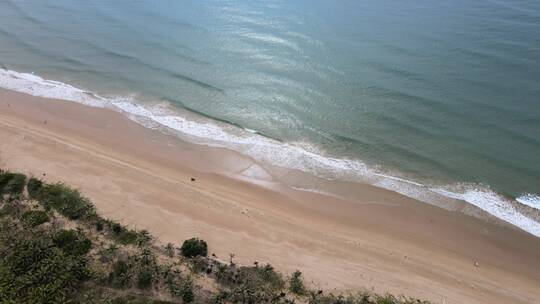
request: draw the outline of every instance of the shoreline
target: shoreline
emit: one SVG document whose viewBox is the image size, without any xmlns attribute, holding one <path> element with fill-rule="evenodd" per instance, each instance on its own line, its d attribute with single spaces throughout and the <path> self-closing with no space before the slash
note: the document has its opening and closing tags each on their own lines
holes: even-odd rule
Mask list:
<svg viewBox="0 0 540 304">
<path fill-rule="evenodd" d="M 308 279 L 325 289 L 338 288 L 342 290 L 365 287 L 447 303 L 527 303 L 539 298 L 540 266 L 540 239 L 508 225 L 502 225 L 432 206 L 384 189 L 365 184 L 336 183 L 331 187 L 342 187 L 357 199 L 350 200 L 282 187 L 273 179 L 265 180 L 263 171 L 252 159 L 229 150 L 195 145 L 141 126 L 117 112 L 58 100 L 48 100 L 2 89 L 0 95 L 0 167 L 32 174 L 50 181 L 64 181 L 78 188 L 93 201 L 101 214 L 150 231 L 163 242 L 176 242 L 194 236 L 202 237 L 210 243 L 210 251 L 225 261 L 233 251 L 239 263 L 268 262 L 287 273 L 300 269 Z M 296 178 L 306 178 L 298 172 L 282 169 L 281 174 Z M 253 176 L 266 187 L 251 183 Z"/>
<path fill-rule="evenodd" d="M 540 238 L 540 214 L 535 202 L 536 195 L 530 193 L 514 198 L 498 193 L 487 185 L 455 182 L 446 184 L 418 182 L 412 177 L 404 177 L 398 172 L 389 172 L 371 167 L 359 159 L 336 158 L 311 148 L 279 141 L 251 131 L 237 125 L 227 123 L 167 104 L 142 104 L 123 97 L 115 97 L 107 98 L 62 82 L 44 79 L 33 74 L 23 73 L 0 68 L 0 87 L 36 96 L 73 102 L 89 106 L 108 109 L 119 113 L 147 128 L 177 137 L 181 140 L 200 146 L 219 147 L 226 151 L 241 154 L 228 164 L 214 164 L 211 170 L 223 169 L 218 173 L 273 189 L 277 184 L 284 186 L 286 190 L 290 188 L 335 196 L 348 200 L 356 200 L 359 194 L 355 189 L 357 184 L 368 184 L 400 194 L 439 207 L 489 220 L 497 219 L 507 224 L 516 226 Z"/>
</svg>

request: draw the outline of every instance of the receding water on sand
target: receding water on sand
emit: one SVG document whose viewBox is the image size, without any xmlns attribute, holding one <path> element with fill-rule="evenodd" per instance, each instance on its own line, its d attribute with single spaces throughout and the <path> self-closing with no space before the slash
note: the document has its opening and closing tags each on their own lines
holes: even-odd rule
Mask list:
<svg viewBox="0 0 540 304">
<path fill-rule="evenodd" d="M 266 137 L 255 132 L 217 121 L 186 111 L 182 111 L 163 103 L 152 105 L 124 97 L 105 98 L 93 93 L 60 82 L 47 80 L 35 75 L 21 73 L 9 70 L 0 70 L 0 87 L 31 94 L 37 96 L 66 100 L 96 107 L 107 108 L 124 113 L 133 120 L 147 127 L 176 135 L 185 140 L 201 144 L 232 149 L 250 157 L 257 161 L 260 165 L 256 171 L 247 172 L 249 178 L 263 181 L 276 175 L 272 173 L 272 167 L 279 167 L 298 170 L 328 180 L 362 182 L 397 192 L 430 204 L 452 209 L 454 199 L 465 201 L 504 221 L 512 224 L 536 236 L 540 236 L 539 212 L 534 207 L 536 196 L 532 194 L 523 195 L 517 200 L 503 197 L 485 186 L 474 184 L 458 184 L 445 186 L 433 184 L 426 184 L 396 176 L 366 164 L 359 160 L 326 156 L 312 145 L 297 143 L 287 143 Z M 282 181 L 297 190 L 340 196 L 341 193 L 330 190 L 321 190 L 316 183 L 309 185 L 281 177 Z"/>
</svg>

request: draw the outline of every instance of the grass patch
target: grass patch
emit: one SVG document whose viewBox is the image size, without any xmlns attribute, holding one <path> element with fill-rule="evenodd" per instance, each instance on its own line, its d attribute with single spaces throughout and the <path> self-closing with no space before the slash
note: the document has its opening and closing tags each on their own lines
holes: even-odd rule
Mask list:
<svg viewBox="0 0 540 304">
<path fill-rule="evenodd" d="M 35 227 L 49 221 L 49 218 L 46 212 L 42 211 L 35 210 L 31 210 L 26 212 L 22 214 L 21 219 L 25 226 L 30 227 Z"/>
<path fill-rule="evenodd" d="M 109 232 L 109 236 L 116 241 L 122 244 L 127 245 L 129 244 L 134 245 L 143 245 L 147 244 L 151 241 L 151 237 L 149 233 L 145 230 L 138 231 L 136 230 L 130 229 L 118 223 L 108 220 L 104 221 L 98 221 L 96 224 L 96 230 L 100 231 L 104 229 L 104 226 L 106 226 Z"/>
<path fill-rule="evenodd" d="M 54 209 L 64 216 L 73 220 L 90 218 L 95 215 L 95 210 L 92 204 L 85 198 L 80 195 L 79 191 L 70 188 L 60 183 L 54 184 L 42 185 L 38 192 L 34 194 L 36 199 L 47 209 Z"/>
</svg>

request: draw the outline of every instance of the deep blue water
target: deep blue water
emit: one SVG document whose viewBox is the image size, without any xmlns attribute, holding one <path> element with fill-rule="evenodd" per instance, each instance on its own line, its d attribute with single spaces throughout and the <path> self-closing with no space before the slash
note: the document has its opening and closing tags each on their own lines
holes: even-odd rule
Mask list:
<svg viewBox="0 0 540 304">
<path fill-rule="evenodd" d="M 242 142 L 229 145 L 253 156 L 259 153 L 262 160 L 315 172 L 319 169 L 325 177 L 348 179 L 367 174 L 364 170 L 396 176 L 454 193 L 464 200 L 472 192 L 511 201 L 519 213 L 526 214 L 540 207 L 540 98 L 540 2 L 525 0 L 480 1 L 470 0 L 439 1 L 425 0 L 401 1 L 383 0 L 297 1 L 152 1 L 0 0 L 0 63 L 7 69 L 36 75 L 69 84 L 109 98 L 130 98 L 131 102 L 151 107 L 168 101 L 167 114 L 182 116 L 186 109 L 204 116 L 252 130 L 290 146 L 272 157 L 274 149 L 246 146 L 257 140 L 237 134 L 226 140 Z M 177 125 L 177 129 L 217 140 L 221 134 L 191 125 Z M 330 160 L 321 162 L 305 160 L 314 154 Z M 529 207 L 518 205 L 516 198 Z"/>
</svg>

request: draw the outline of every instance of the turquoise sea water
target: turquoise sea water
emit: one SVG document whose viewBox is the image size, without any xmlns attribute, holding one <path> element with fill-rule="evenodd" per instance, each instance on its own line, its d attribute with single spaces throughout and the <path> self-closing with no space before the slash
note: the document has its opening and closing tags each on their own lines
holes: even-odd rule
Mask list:
<svg viewBox="0 0 540 304">
<path fill-rule="evenodd" d="M 204 143 L 220 144 L 274 165 L 297 168 L 326 178 L 366 181 L 419 198 L 429 194 L 465 200 L 536 235 L 540 235 L 540 59 L 540 2 L 535 0 L 472 1 L 468 0 L 442 1 L 421 0 L 405 1 L 378 0 L 300 1 L 150 1 L 0 0 L 0 64 L 5 68 L 0 75 L 0 86 L 41 95 L 89 103 L 110 103 L 136 117 L 142 123 L 157 124 L 177 131 L 179 135 Z M 82 93 L 78 88 L 100 96 Z"/>
</svg>

